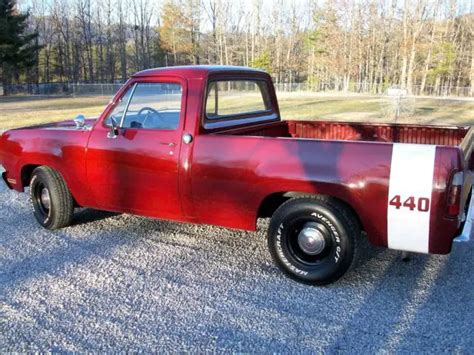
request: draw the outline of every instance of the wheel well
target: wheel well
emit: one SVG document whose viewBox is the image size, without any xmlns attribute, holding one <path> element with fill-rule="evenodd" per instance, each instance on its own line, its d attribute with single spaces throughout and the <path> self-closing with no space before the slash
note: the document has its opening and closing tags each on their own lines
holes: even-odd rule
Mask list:
<svg viewBox="0 0 474 355">
<path fill-rule="evenodd" d="M 317 194 L 306 193 L 298 192 L 278 192 L 270 195 L 265 198 L 260 205 L 257 217 L 260 218 L 264 218 L 271 217 L 278 207 L 288 200 L 292 198 L 297 197 L 307 196 L 309 197 L 319 195 Z M 344 205 L 347 209 L 351 211 L 357 220 L 361 230 L 364 230 L 363 225 L 361 221 L 359 216 L 354 208 L 349 204 L 343 200 L 337 198 L 333 198 Z"/>
<path fill-rule="evenodd" d="M 42 166 L 44 165 L 30 164 L 22 167 L 21 174 L 21 179 L 23 188 L 28 187 L 30 183 L 32 172 L 38 167 Z M 81 207 L 77 202 L 74 196 L 72 196 L 73 198 L 74 203 L 75 207 Z"/>
<path fill-rule="evenodd" d="M 285 196 L 285 192 L 280 192 L 278 193 L 274 193 L 266 197 L 260 204 L 257 216 L 259 218 L 264 218 L 271 217 L 274 213 L 278 207 L 291 198 L 292 197 Z"/>
<path fill-rule="evenodd" d="M 25 187 L 29 186 L 31 176 L 35 168 L 39 167 L 41 165 L 33 165 L 29 164 L 31 165 L 26 165 L 22 167 L 21 174 L 21 176 L 22 186 Z"/>
</svg>

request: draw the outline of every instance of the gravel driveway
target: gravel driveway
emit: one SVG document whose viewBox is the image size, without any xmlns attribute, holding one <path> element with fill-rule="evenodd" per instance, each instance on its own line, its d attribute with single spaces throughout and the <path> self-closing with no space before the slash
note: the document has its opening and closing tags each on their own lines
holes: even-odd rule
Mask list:
<svg viewBox="0 0 474 355">
<path fill-rule="evenodd" d="M 284 277 L 272 263 L 266 248 L 265 233 L 266 220 L 260 221 L 259 233 L 238 232 L 214 227 L 176 224 L 126 215 L 116 215 L 86 210 L 78 213 L 74 226 L 55 232 L 44 231 L 35 223 L 26 195 L 8 191 L 2 183 L 0 189 L 0 351 L 50 350 L 55 351 L 103 351 L 112 350 L 151 351 L 155 350 L 188 351 L 336 352 L 364 353 L 369 352 L 452 352 L 469 353 L 474 351 L 474 242 L 456 246 L 450 256 L 417 256 L 407 263 L 401 262 L 399 253 L 363 245 L 361 260 L 357 268 L 336 284 L 320 288 L 301 285 Z"/>
</svg>

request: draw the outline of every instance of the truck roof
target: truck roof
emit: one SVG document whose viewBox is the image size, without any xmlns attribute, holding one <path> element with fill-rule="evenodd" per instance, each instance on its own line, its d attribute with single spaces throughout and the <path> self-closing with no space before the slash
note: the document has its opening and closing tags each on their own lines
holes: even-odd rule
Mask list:
<svg viewBox="0 0 474 355">
<path fill-rule="evenodd" d="M 134 74 L 133 77 L 147 77 L 161 75 L 165 74 L 180 75 L 187 77 L 203 77 L 207 76 L 211 72 L 215 73 L 218 72 L 247 72 L 259 74 L 265 73 L 265 71 L 258 69 L 240 66 L 216 65 L 188 65 L 184 66 L 162 67 L 144 70 Z"/>
</svg>

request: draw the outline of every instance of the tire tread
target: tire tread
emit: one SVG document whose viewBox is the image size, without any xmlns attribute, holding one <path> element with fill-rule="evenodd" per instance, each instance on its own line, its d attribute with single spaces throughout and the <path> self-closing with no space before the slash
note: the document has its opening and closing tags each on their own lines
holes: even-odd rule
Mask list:
<svg viewBox="0 0 474 355">
<path fill-rule="evenodd" d="M 46 166 L 40 166 L 33 171 L 32 176 L 39 175 L 43 175 L 45 179 L 49 182 L 49 186 L 51 198 L 54 195 L 58 196 L 59 202 L 59 206 L 56 206 L 51 224 L 46 227 L 51 230 L 63 228 L 70 225 L 72 221 L 74 210 L 74 200 L 62 176 L 58 171 Z"/>
</svg>

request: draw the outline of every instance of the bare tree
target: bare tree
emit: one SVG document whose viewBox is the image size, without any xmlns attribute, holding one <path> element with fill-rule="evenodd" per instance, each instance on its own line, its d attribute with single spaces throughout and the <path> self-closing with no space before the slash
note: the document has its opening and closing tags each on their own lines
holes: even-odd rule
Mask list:
<svg viewBox="0 0 474 355">
<path fill-rule="evenodd" d="M 469 0 L 336 0 L 332 1 L 308 0 L 251 0 L 244 2 L 225 0 L 165 0 L 158 2 L 151 0 L 52 0 L 31 2 L 31 26 L 40 32 L 38 41 L 45 46 L 38 52 L 39 62 L 34 72 L 37 81 L 113 81 L 118 78 L 123 81 L 134 71 L 163 63 L 167 65 L 212 63 L 254 66 L 262 67 L 271 71 L 277 83 L 307 82 L 311 88 L 380 92 L 390 85 L 397 83 L 411 90 L 418 86 L 417 92 L 451 92 L 454 86 L 474 86 L 474 54 L 473 43 L 474 3 Z"/>
</svg>

